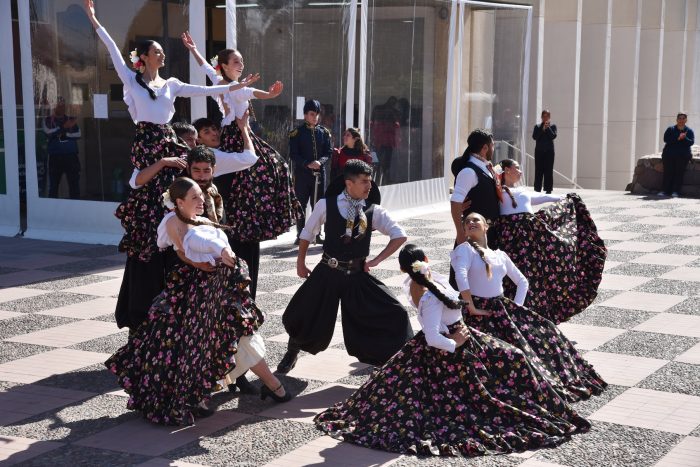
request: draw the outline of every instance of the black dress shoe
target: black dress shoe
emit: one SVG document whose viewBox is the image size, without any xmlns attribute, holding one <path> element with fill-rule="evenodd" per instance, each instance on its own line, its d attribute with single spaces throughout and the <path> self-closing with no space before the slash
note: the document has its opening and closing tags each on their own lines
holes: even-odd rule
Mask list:
<svg viewBox="0 0 700 467">
<path fill-rule="evenodd" d="M 278 365 L 277 370 L 278 373 L 285 374 L 292 370 L 295 366 L 297 361 L 299 352 L 296 350 L 287 350 L 283 358 Z"/>
<path fill-rule="evenodd" d="M 244 375 L 240 375 L 236 380 L 235 385 L 241 393 L 245 394 L 256 395 L 260 393 L 258 389 L 249 381 L 247 379 Z"/>
<path fill-rule="evenodd" d="M 285 396 L 279 396 L 274 393 L 280 389 L 284 387 L 281 383 L 280 386 L 274 391 L 268 388 L 267 386 L 263 385 L 260 392 L 260 396 L 261 400 L 265 400 L 269 396 L 276 402 L 280 403 L 282 402 L 286 402 L 292 399 L 292 395 L 285 387 Z"/>
<path fill-rule="evenodd" d="M 198 418 L 205 418 L 213 415 L 217 411 L 208 407 L 205 402 L 201 402 L 196 406 L 192 407 L 191 411 L 194 416 Z"/>
</svg>

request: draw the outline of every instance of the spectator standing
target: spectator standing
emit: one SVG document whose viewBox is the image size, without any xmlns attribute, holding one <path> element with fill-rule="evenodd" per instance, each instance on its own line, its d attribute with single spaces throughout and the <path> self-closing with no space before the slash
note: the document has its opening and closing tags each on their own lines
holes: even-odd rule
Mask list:
<svg viewBox="0 0 700 467">
<path fill-rule="evenodd" d="M 541 123 L 534 126 L 532 137 L 536 141 L 535 150 L 535 171 L 534 190 L 541 193 L 544 184 L 544 189 L 547 194 L 551 194 L 553 187 L 553 171 L 555 152 L 553 140 L 557 138 L 557 126 L 551 123 L 551 113 L 547 110 L 541 111 Z"/>
<path fill-rule="evenodd" d="M 664 141 L 665 145 L 662 153 L 663 173 L 663 190 L 658 194 L 661 196 L 666 196 L 679 197 L 684 175 L 686 168 L 692 157 L 691 148 L 694 143 L 694 131 L 686 125 L 687 121 L 687 114 L 679 112 L 676 119 L 676 124 L 668 127 L 664 134 Z"/>
</svg>

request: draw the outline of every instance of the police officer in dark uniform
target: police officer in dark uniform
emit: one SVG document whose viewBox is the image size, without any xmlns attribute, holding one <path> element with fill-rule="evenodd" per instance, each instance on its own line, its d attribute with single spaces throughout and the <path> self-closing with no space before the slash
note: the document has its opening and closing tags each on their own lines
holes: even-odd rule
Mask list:
<svg viewBox="0 0 700 467">
<path fill-rule="evenodd" d="M 295 186 L 296 195 L 304 210 L 310 200 L 313 208 L 317 201 L 314 196 L 319 197 L 323 195 L 325 184 L 326 164 L 332 154 L 332 143 L 330 131 L 324 127 L 318 124 L 321 109 L 320 102 L 316 100 L 307 100 L 304 106 L 304 123 L 289 133 L 289 154 L 294 166 Z M 305 216 L 297 222 L 297 238 L 294 245 L 299 245 L 299 235 L 305 226 Z M 317 244 L 324 242 L 319 233 L 316 239 Z"/>
</svg>

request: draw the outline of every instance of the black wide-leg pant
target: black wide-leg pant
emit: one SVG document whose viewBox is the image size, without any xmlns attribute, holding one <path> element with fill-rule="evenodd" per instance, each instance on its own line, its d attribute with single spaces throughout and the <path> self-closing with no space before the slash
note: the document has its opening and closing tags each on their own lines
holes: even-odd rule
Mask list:
<svg viewBox="0 0 700 467">
<path fill-rule="evenodd" d="M 407 312 L 390 291 L 386 285 L 368 273 L 364 272 L 350 274 L 331 268 L 324 264 L 319 264 L 292 298 L 283 315 L 283 323 L 290 338 L 290 348 L 302 350 L 314 354 L 321 352 L 329 346 L 335 326 L 339 302 L 340 304 L 345 345 L 348 353 L 364 363 L 377 366 L 382 365 L 402 347 L 413 335 Z"/>
<path fill-rule="evenodd" d="M 134 257 L 127 257 L 123 278 L 118 297 L 115 313 L 116 322 L 119 328 L 127 327 L 133 330 L 137 329 L 146 318 L 153 301 L 165 288 L 166 274 L 180 261 L 172 247 L 164 251 L 160 251 L 152 255 L 151 260 L 147 262 L 141 261 Z"/>
</svg>

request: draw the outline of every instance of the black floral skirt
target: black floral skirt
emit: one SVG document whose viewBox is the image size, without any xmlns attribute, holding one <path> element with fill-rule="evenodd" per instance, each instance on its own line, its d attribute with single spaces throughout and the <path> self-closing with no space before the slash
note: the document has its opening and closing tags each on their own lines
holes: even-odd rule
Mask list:
<svg viewBox="0 0 700 467">
<path fill-rule="evenodd" d="M 570 341 L 562 334 L 555 324 L 532 310 L 518 305 L 509 299 L 501 297 L 485 298 L 473 296 L 473 301 L 476 308 L 494 312 L 491 316 L 472 316 L 463 310 L 463 318 L 468 325 L 480 331 L 491 335 L 508 343 L 521 350 L 533 366 L 546 378 L 548 383 L 564 398 L 571 402 L 587 399 L 602 392 L 607 384 L 588 362 L 582 358 Z"/>
<path fill-rule="evenodd" d="M 489 230 L 489 240 L 493 242 L 492 248 L 504 250 L 529 281 L 529 290 L 525 305 L 558 324 L 581 312 L 592 303 L 596 296 L 602 277 L 607 251 L 603 241 L 598 235 L 596 227 L 587 208 L 578 195 L 571 193 L 567 198 L 533 214 L 525 213 L 502 216 L 495 220 Z M 506 296 L 514 297 L 515 287 L 510 281 L 506 281 Z"/>
<path fill-rule="evenodd" d="M 468 340 L 453 353 L 428 346 L 422 331 L 415 336 L 347 400 L 339 403 L 316 416 L 314 420 L 319 429 L 336 438 L 370 448 L 408 454 L 452 456 L 476 456 L 520 451 L 555 446 L 568 440 L 572 434 L 587 431 L 591 426 L 568 405 L 529 362 L 522 352 L 509 344 L 470 328 Z"/>
<path fill-rule="evenodd" d="M 230 193 L 224 199 L 227 223 L 232 229 L 230 233 L 232 237 L 242 241 L 262 241 L 272 239 L 289 230 L 304 215 L 292 185 L 288 165 L 277 151 L 255 134 L 250 134 L 258 161 L 249 169 L 230 174 L 230 188 L 224 191 Z M 241 132 L 236 124 L 229 124 L 222 129 L 220 150 L 227 152 L 242 152 L 243 146 Z"/>
<path fill-rule="evenodd" d="M 129 341 L 104 363 L 118 378 L 119 385 L 129 394 L 128 409 L 141 411 L 145 418 L 155 423 L 167 425 L 193 424 L 192 408 L 201 402 L 208 400 L 212 387 L 234 368 L 234 358 L 239 338 L 254 333 L 264 321 L 264 317 L 247 292 L 248 276 L 245 262 L 239 261 L 235 269 L 220 265 L 210 274 L 185 264 L 171 272 L 167 278 L 165 290 L 155 299 L 146 320 L 130 337 Z"/>
<path fill-rule="evenodd" d="M 168 188 L 173 180 L 184 173 L 178 169 L 167 167 L 159 171 L 154 178 L 140 188 L 131 190 L 127 199 L 119 205 L 115 213 L 125 231 L 124 235 L 119 244 L 119 251 L 126 252 L 128 256 L 135 257 L 142 262 L 149 262 L 153 253 L 158 252 L 157 239 L 157 227 L 168 210 L 162 205 L 162 195 Z M 136 169 L 142 170 L 165 157 L 186 157 L 187 148 L 178 143 L 177 138 L 170 125 L 141 122 L 137 125 L 136 135 L 131 150 L 131 162 Z"/>
</svg>

